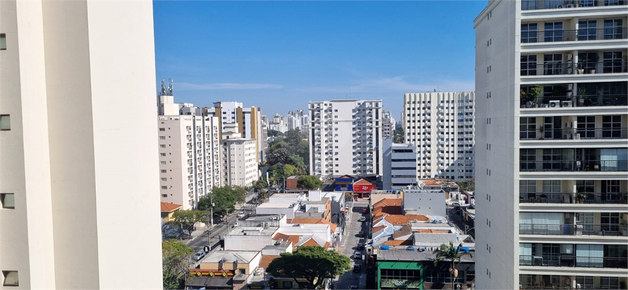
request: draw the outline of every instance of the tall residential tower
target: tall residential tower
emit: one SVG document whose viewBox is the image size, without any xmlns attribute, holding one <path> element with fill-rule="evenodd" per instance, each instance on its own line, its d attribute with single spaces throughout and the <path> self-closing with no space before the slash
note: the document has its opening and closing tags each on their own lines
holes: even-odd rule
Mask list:
<svg viewBox="0 0 628 290">
<path fill-rule="evenodd" d="M 476 38 L 476 91 L 477 95 L 476 176 L 476 289 L 623 289 L 628 284 L 628 204 L 626 196 L 628 189 L 627 153 L 628 149 L 628 69 L 626 59 L 628 52 L 628 2 L 619 0 L 539 1 L 492 0 L 475 20 Z"/>
<path fill-rule="evenodd" d="M 4 0 L 0 5 L 0 288 L 15 289 L 162 289 L 158 150 L 156 146 L 157 130 L 154 92 L 155 66 L 152 1 L 144 0 L 130 1 L 26 1 Z"/>
</svg>

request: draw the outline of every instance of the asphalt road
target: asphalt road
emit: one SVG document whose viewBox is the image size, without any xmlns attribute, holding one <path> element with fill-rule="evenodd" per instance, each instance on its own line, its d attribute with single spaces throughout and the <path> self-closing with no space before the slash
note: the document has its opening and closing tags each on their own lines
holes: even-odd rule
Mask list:
<svg viewBox="0 0 628 290">
<path fill-rule="evenodd" d="M 209 245 L 212 250 L 219 245 L 220 237 L 224 235 L 228 232 L 228 228 L 235 223 L 238 219 L 237 214 L 240 210 L 237 206 L 235 212 L 229 214 L 223 222 L 216 224 L 212 228 L 200 235 L 191 240 L 187 245 L 192 248 L 196 251 L 202 250 L 205 246 Z M 251 199 L 256 195 L 252 189 L 247 194 L 246 199 L 247 203 L 242 207 L 248 210 L 254 209 L 254 205 L 250 204 Z"/>
<path fill-rule="evenodd" d="M 359 232 L 366 229 L 366 222 L 360 222 L 359 219 L 362 215 L 362 209 L 368 206 L 368 202 L 356 202 L 352 205 L 354 206 L 347 220 L 347 227 L 345 230 L 343 237 L 343 241 L 340 248 L 340 253 L 352 259 L 352 268 L 354 264 L 362 264 L 362 271 L 359 273 L 354 273 L 351 269 L 339 277 L 335 284 L 335 289 L 348 289 L 353 285 L 358 286 L 358 289 L 366 289 L 366 280 L 365 263 L 361 260 L 353 259 L 353 255 L 359 242 L 366 242 L 365 238 L 355 237 Z M 364 253 L 364 249 L 360 252 Z"/>
</svg>

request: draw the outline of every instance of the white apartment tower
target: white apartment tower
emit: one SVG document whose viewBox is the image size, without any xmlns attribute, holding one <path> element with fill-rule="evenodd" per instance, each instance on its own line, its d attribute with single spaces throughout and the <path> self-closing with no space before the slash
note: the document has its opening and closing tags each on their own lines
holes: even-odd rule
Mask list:
<svg viewBox="0 0 628 290">
<path fill-rule="evenodd" d="M 160 173 L 161 201 L 181 205 L 184 210 L 194 209 L 197 205 L 199 198 L 209 193 L 214 186 L 221 186 L 220 177 L 220 158 L 219 127 L 217 118 L 209 116 L 199 116 L 192 114 L 199 109 L 191 105 L 183 107 L 188 109 L 189 115 L 158 115 Z M 173 96 L 161 94 L 160 99 L 160 112 L 175 113 L 174 108 L 180 106 L 173 102 Z"/>
<path fill-rule="evenodd" d="M 628 283 L 628 204 L 626 196 L 628 189 L 627 153 L 628 149 L 628 70 L 626 58 L 628 51 L 628 2 L 619 0 L 539 1 L 518 1 L 493 0 L 475 20 L 476 40 L 477 144 L 476 161 L 476 289 L 535 289 L 542 288 L 579 289 L 625 289 Z"/>
<path fill-rule="evenodd" d="M 475 92 L 430 92 L 428 93 L 409 93 L 404 95 L 404 108 L 402 122 L 405 134 L 405 143 L 416 145 L 417 179 L 426 179 L 440 177 L 458 181 L 468 180 L 474 177 L 475 123 Z"/>
<path fill-rule="evenodd" d="M 333 100 L 327 101 L 309 102 L 309 113 L 311 121 L 311 126 L 309 135 L 310 163 L 310 174 L 320 177 L 342 176 L 346 174 L 359 176 L 374 175 L 381 176 L 383 173 L 382 100 Z"/>
<path fill-rule="evenodd" d="M 261 108 L 254 107 L 244 108 L 242 103 L 233 101 L 222 102 L 214 102 L 214 107 L 205 108 L 205 115 L 218 117 L 218 123 L 219 121 L 221 132 L 219 133 L 221 141 L 223 139 L 222 134 L 226 130 L 227 124 L 237 124 L 238 133 L 239 131 L 244 139 L 256 139 L 256 161 L 260 162 L 264 160 L 264 142 L 265 136 L 262 136 L 262 115 Z"/>
<path fill-rule="evenodd" d="M 384 172 L 383 177 L 383 190 L 397 190 L 407 188 L 407 186 L 417 185 L 418 181 L 417 177 L 416 146 L 408 143 L 400 144 L 393 143 L 391 139 L 384 139 L 384 148 L 383 157 L 384 163 L 383 168 Z"/>
<path fill-rule="evenodd" d="M 0 3 L 0 289 L 157 289 L 162 287 L 159 204 L 157 133 L 154 93 L 155 67 L 152 1 L 143 0 L 124 2 L 77 0 L 73 1 L 23 1 L 7 0 Z M 142 261 L 139 272 L 137 261 Z"/>
<path fill-rule="evenodd" d="M 242 134 L 238 132 L 238 128 L 235 123 L 225 124 L 223 134 L 223 138 L 220 142 L 222 143 L 221 149 L 222 153 L 222 176 L 221 181 L 223 185 L 238 186 L 244 187 L 252 185 L 259 177 L 258 163 L 256 159 L 257 140 L 253 139 L 241 138 Z"/>
<path fill-rule="evenodd" d="M 382 134 L 384 139 L 386 139 L 393 138 L 396 122 L 389 111 L 383 109 L 382 114 L 383 115 L 382 122 Z"/>
</svg>

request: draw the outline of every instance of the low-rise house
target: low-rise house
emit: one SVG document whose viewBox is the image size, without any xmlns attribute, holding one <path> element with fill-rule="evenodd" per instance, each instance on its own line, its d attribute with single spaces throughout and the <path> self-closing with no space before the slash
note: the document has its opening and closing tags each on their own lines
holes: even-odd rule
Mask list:
<svg viewBox="0 0 628 290">
<path fill-rule="evenodd" d="M 260 251 L 214 251 L 201 260 L 197 269 L 190 269 L 190 273 L 192 277 L 191 281 L 186 284 L 186 289 L 242 289 L 247 287 L 247 283 L 251 275 L 260 263 L 262 255 Z"/>
<path fill-rule="evenodd" d="M 249 226 L 238 226 L 231 229 L 224 237 L 224 250 L 236 250 L 259 251 L 263 249 L 267 245 L 272 245 L 274 242 L 272 238 L 279 228 L 278 226 L 269 226 L 266 222 L 261 226 L 257 226 L 253 227 Z"/>
<path fill-rule="evenodd" d="M 173 221 L 173 215 L 176 211 L 181 209 L 183 205 L 175 204 L 171 203 L 161 202 L 161 216 L 162 222 L 169 222 Z"/>
<path fill-rule="evenodd" d="M 284 202 L 266 202 L 268 203 L 263 203 L 259 205 L 256 209 L 256 214 L 261 215 L 267 215 L 278 214 L 285 215 L 289 219 L 293 219 L 295 216 L 295 214 L 300 207 L 298 203 Z"/>
<path fill-rule="evenodd" d="M 279 228 L 277 233 L 273 238 L 274 241 L 283 240 L 292 242 L 295 249 L 299 246 L 313 246 L 317 245 L 329 249 L 333 244 L 338 245 L 340 238 L 337 238 L 331 231 L 331 224 L 323 223 L 301 223 L 299 224 L 291 224 L 283 225 Z"/>
</svg>

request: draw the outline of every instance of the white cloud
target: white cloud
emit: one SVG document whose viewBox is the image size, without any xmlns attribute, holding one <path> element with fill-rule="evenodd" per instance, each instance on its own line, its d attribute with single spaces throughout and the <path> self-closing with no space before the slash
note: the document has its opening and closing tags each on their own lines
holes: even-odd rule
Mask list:
<svg viewBox="0 0 628 290">
<path fill-rule="evenodd" d="M 276 84 L 254 83 L 215 83 L 205 84 L 183 83 L 175 83 L 176 89 L 187 90 L 242 90 L 265 89 L 282 89 L 283 85 Z"/>
</svg>

